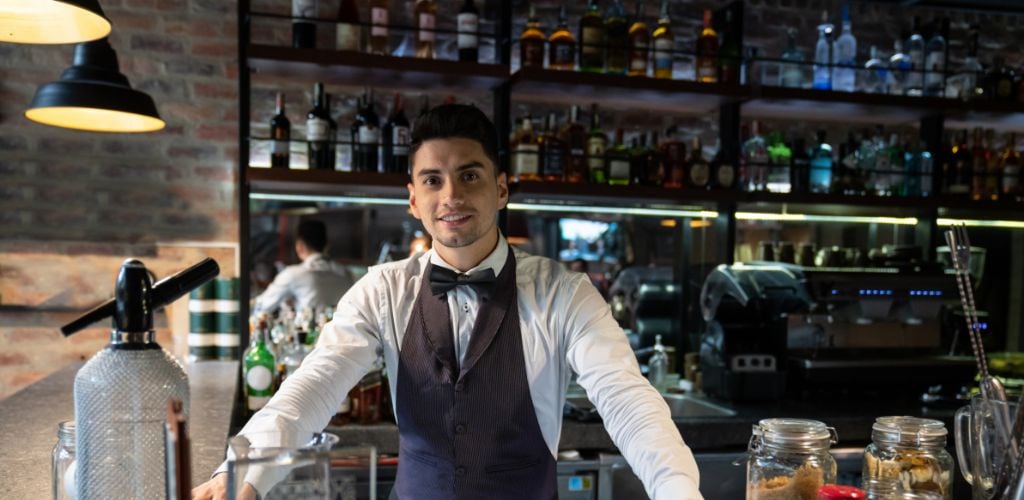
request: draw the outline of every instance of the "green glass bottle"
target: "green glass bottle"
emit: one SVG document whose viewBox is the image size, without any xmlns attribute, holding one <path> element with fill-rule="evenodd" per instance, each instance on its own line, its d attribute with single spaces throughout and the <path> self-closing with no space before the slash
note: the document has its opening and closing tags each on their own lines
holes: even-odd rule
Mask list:
<svg viewBox="0 0 1024 500">
<path fill-rule="evenodd" d="M 608 181 L 609 185 L 629 185 L 631 178 L 631 170 L 630 151 L 624 143 L 623 138 L 623 130 L 619 127 L 615 132 L 615 141 L 613 147 L 609 148 L 606 153 L 606 158 Z"/>
<path fill-rule="evenodd" d="M 268 347 L 268 332 L 266 320 L 260 319 L 253 333 L 251 343 L 244 356 L 244 372 L 247 406 L 250 411 L 256 411 L 262 408 L 274 393 L 275 357 Z"/>
<path fill-rule="evenodd" d="M 603 72 L 605 68 L 605 26 L 602 12 L 598 0 L 590 0 L 586 11 L 580 21 L 580 26 L 578 38 L 579 44 L 579 66 L 581 71 L 588 72 Z"/>
<path fill-rule="evenodd" d="M 601 127 L 598 109 L 598 105 L 595 103 L 591 105 L 591 125 L 588 133 L 587 146 L 587 157 L 589 182 L 599 184 L 603 184 L 607 183 L 607 167 L 605 163 L 605 156 L 607 144 L 607 137 Z"/>
</svg>

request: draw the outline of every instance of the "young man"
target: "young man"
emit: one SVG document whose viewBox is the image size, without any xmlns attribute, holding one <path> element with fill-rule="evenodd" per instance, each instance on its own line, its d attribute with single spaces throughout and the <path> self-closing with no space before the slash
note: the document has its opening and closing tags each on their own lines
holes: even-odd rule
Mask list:
<svg viewBox="0 0 1024 500">
<path fill-rule="evenodd" d="M 278 309 L 282 302 L 291 298 L 295 299 L 297 310 L 307 308 L 333 307 L 351 286 L 353 281 L 347 269 L 332 262 L 324 257 L 323 253 L 327 244 L 326 228 L 323 222 L 316 220 L 304 220 L 299 223 L 296 234 L 294 249 L 301 262 L 287 267 L 279 273 L 264 292 L 255 299 L 254 313 L 272 312 Z"/>
<path fill-rule="evenodd" d="M 692 454 L 683 442 L 663 399 L 641 376 L 633 352 L 602 298 L 584 275 L 568 271 L 554 261 L 512 249 L 497 228 L 497 214 L 508 202 L 507 178 L 497 167 L 496 130 L 484 114 L 472 106 L 448 105 L 435 108 L 417 120 L 412 136 L 412 171 L 408 191 L 411 211 L 433 238 L 433 249 L 405 260 L 375 267 L 342 298 L 332 322 L 323 329 L 317 347 L 274 397 L 241 431 L 255 446 L 296 445 L 324 427 L 347 392 L 372 365 L 380 349 L 388 367 L 400 436 L 400 463 L 393 497 L 404 500 L 491 499 L 549 499 L 557 497 L 555 465 L 566 389 L 573 371 L 600 413 L 613 440 L 655 500 L 700 499 L 698 471 Z M 221 475 L 194 490 L 195 498 L 215 498 L 226 482 Z M 262 494 L 270 489 L 272 478 L 251 477 L 246 480 Z"/>
</svg>

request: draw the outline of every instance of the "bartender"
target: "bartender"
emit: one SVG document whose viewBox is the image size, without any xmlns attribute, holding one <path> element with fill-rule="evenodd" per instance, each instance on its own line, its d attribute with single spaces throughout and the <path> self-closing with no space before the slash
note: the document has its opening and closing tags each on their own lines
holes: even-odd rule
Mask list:
<svg viewBox="0 0 1024 500">
<path fill-rule="evenodd" d="M 353 281 L 347 269 L 332 262 L 323 255 L 327 242 L 326 228 L 323 222 L 316 220 L 302 220 L 297 228 L 294 249 L 301 262 L 287 267 L 278 274 L 264 292 L 255 299 L 254 313 L 275 312 L 284 300 L 295 300 L 296 312 L 305 308 L 316 309 L 324 307 L 333 307 L 347 290 L 351 287 Z"/>
<path fill-rule="evenodd" d="M 663 398 L 642 376 L 632 350 L 604 300 L 584 274 L 569 271 L 555 261 L 512 249 L 497 227 L 497 213 L 507 205 L 509 192 L 506 174 L 497 169 L 497 132 L 488 118 L 474 106 L 441 105 L 418 117 L 412 134 L 409 203 L 411 211 L 434 240 L 431 250 L 373 268 L 340 300 L 333 320 L 324 327 L 315 350 L 241 431 L 254 447 L 299 445 L 324 427 L 347 393 L 373 366 L 379 352 L 383 353 L 391 386 L 400 439 L 400 461 L 392 497 L 403 500 L 492 499 L 549 499 L 557 497 L 556 464 L 564 398 L 573 371 L 599 412 L 612 439 L 654 500 L 700 499 L 699 476 L 694 457 L 681 438 Z M 218 474 L 192 491 L 194 499 L 224 498 L 227 474 Z M 266 495 L 275 478 L 249 474 L 244 491 Z"/>
</svg>

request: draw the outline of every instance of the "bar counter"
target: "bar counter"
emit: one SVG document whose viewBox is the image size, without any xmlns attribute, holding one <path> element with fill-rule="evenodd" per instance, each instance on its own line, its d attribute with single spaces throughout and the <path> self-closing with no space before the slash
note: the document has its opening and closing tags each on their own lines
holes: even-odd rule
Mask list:
<svg viewBox="0 0 1024 500">
<path fill-rule="evenodd" d="M 73 390 L 75 374 L 85 363 L 75 363 L 20 391 L 0 402 L 0 498 L 40 499 L 51 497 L 51 453 L 57 441 L 57 428 L 59 423 L 73 418 Z M 189 427 L 192 443 L 192 469 L 193 485 L 206 480 L 211 472 L 223 461 L 230 429 L 233 402 L 238 379 L 238 361 L 209 361 L 189 364 L 187 368 L 190 386 L 190 404 Z"/>
</svg>

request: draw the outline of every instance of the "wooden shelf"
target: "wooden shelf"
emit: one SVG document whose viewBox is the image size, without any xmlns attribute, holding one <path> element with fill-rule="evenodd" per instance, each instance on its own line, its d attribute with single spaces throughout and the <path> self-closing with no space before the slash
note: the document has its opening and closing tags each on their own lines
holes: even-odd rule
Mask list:
<svg viewBox="0 0 1024 500">
<path fill-rule="evenodd" d="M 596 101 L 604 108 L 632 110 L 638 109 L 673 113 L 698 114 L 717 112 L 719 106 L 725 103 L 739 101 L 747 95 L 745 87 L 702 83 L 691 81 L 662 79 L 532 68 L 521 68 L 510 76 L 510 87 L 513 100 L 562 105 L 569 103 L 585 104 Z"/>
<path fill-rule="evenodd" d="M 486 92 L 506 81 L 508 77 L 508 67 L 501 65 L 472 63 L 444 60 L 386 56 L 348 51 L 297 48 L 266 45 L 250 45 L 248 65 L 256 74 L 339 84 L 355 85 L 413 91 L 441 91 L 462 92 L 471 91 Z"/>
<path fill-rule="evenodd" d="M 778 119 L 889 125 L 913 123 L 929 116 L 941 115 L 951 109 L 960 110 L 958 102 L 940 98 L 899 96 L 893 95 L 843 92 L 765 86 L 750 88 L 750 99 L 743 104 L 742 111 L 744 118 L 774 118 Z"/>
<path fill-rule="evenodd" d="M 265 168 L 249 167 L 247 173 L 250 189 L 252 193 L 339 196 L 363 196 L 403 198 L 409 195 L 406 186 L 409 178 L 406 174 L 366 172 L 346 172 L 326 170 L 306 170 L 275 168 Z"/>
<path fill-rule="evenodd" d="M 720 191 L 688 189 L 674 189 L 651 186 L 618 186 L 582 183 L 546 182 L 521 182 L 510 185 L 511 196 L 514 201 L 541 203 L 548 201 L 583 203 L 601 206 L 626 206 L 649 207 L 664 205 L 670 205 L 676 208 L 687 207 L 695 209 L 706 209 L 715 210 L 717 203 L 735 199 L 739 193 Z"/>
</svg>

